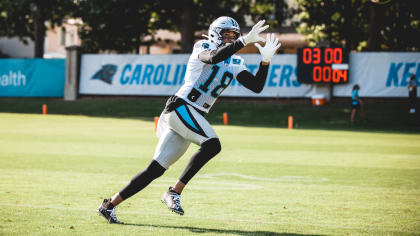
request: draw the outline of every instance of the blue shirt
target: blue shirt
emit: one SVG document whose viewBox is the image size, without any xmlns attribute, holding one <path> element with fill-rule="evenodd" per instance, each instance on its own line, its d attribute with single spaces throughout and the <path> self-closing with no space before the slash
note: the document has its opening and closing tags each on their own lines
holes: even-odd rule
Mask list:
<svg viewBox="0 0 420 236">
<path fill-rule="evenodd" d="M 358 98 L 359 100 L 358 90 L 356 89 L 355 88 L 352 92 L 352 105 L 358 105 L 359 103 Z"/>
</svg>

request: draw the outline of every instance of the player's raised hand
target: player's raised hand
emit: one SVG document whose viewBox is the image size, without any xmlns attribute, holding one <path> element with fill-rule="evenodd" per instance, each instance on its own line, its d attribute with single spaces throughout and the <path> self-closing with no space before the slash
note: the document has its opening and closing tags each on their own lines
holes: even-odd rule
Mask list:
<svg viewBox="0 0 420 236">
<path fill-rule="evenodd" d="M 264 42 L 264 38 L 260 37 L 259 34 L 263 31 L 269 27 L 269 25 L 265 25 L 264 27 L 265 20 L 261 20 L 253 26 L 251 30 L 246 36 L 242 37 L 243 41 L 245 45 L 247 44 L 261 41 Z"/>
<path fill-rule="evenodd" d="M 253 44 L 258 48 L 258 49 L 262 57 L 262 61 L 265 62 L 270 62 L 273 56 L 279 48 L 281 45 L 277 37 L 276 39 L 274 34 L 267 34 L 265 42 L 265 46 L 263 47 L 258 43 Z"/>
</svg>

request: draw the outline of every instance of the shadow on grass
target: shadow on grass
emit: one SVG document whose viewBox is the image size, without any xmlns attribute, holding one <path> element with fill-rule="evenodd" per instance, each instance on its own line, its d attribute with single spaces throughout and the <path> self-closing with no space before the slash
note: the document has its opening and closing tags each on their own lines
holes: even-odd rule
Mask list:
<svg viewBox="0 0 420 236">
<path fill-rule="evenodd" d="M 161 228 L 176 229 L 184 230 L 188 230 L 193 233 L 205 233 L 226 234 L 232 234 L 248 236 L 249 235 L 264 236 L 268 235 L 279 236 L 303 236 L 307 235 L 309 236 L 309 234 L 305 234 L 285 233 L 280 233 L 268 231 L 256 231 L 234 230 L 216 229 L 199 227 L 183 226 L 177 226 L 163 225 L 141 224 L 136 224 L 126 223 L 123 225 L 128 226 L 149 227 Z M 318 236 L 316 235 L 310 234 L 313 236 Z"/>
</svg>

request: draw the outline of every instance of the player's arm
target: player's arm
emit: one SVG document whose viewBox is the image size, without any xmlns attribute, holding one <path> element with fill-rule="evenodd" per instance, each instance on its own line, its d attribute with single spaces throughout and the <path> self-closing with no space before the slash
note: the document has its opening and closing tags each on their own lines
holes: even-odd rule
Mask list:
<svg viewBox="0 0 420 236">
<path fill-rule="evenodd" d="M 262 61 L 261 61 L 259 69 L 254 77 L 249 71 L 245 70 L 239 73 L 236 78 L 241 84 L 252 91 L 256 93 L 260 93 L 264 87 L 268 72 L 269 64 L 272 57 L 280 46 L 279 40 L 274 37 L 274 34 L 267 34 L 266 42 L 264 47 L 256 43 L 255 45 L 259 50 L 262 57 Z"/>
<path fill-rule="evenodd" d="M 259 36 L 259 32 L 260 33 L 269 27 L 268 25 L 263 26 L 265 21 L 263 20 L 255 24 L 250 32 L 245 36 L 240 38 L 233 43 L 226 45 L 215 50 L 201 52 L 198 56 L 199 60 L 207 64 L 216 64 L 229 58 L 230 57 L 246 45 L 253 42 L 264 41 L 264 39 Z"/>
<path fill-rule="evenodd" d="M 256 74 L 255 77 L 253 74 L 246 70 L 242 71 L 238 74 L 236 78 L 243 86 L 252 91 L 255 93 L 259 93 L 263 90 L 266 80 L 268 72 L 269 64 L 270 63 L 265 62 L 261 62 L 260 65 L 259 69 Z"/>
<path fill-rule="evenodd" d="M 198 57 L 199 60 L 207 64 L 216 64 L 220 62 L 225 60 L 230 57 L 238 51 L 245 46 L 242 41 L 238 40 L 234 41 L 236 42 L 226 45 L 215 50 L 209 51 L 204 51 L 199 54 Z"/>
</svg>

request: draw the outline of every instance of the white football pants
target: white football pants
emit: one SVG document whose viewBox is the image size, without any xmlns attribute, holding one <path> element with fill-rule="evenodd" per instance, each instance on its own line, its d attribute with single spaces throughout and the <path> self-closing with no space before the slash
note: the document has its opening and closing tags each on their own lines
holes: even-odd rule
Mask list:
<svg viewBox="0 0 420 236">
<path fill-rule="evenodd" d="M 217 135 L 211 126 L 205 118 L 191 106 L 187 104 L 185 104 L 168 113 L 163 112 L 160 117 L 158 123 L 157 132 L 156 134 L 159 139 L 153 159 L 155 160 L 166 169 L 180 158 L 187 150 L 191 142 L 200 145 L 204 142 L 212 138 L 217 138 Z"/>
</svg>

